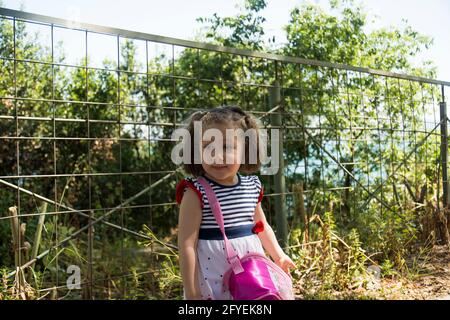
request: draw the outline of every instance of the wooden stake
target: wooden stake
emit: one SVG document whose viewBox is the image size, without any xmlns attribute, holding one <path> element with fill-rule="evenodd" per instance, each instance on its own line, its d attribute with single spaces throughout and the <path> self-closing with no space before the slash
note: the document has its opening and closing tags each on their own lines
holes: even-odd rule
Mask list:
<svg viewBox="0 0 450 320">
<path fill-rule="evenodd" d="M 19 219 L 17 215 L 17 207 L 14 206 L 9 208 L 8 210 L 11 217 L 11 227 L 14 251 L 16 272 L 15 285 L 14 292 L 18 295 L 25 300 L 26 298 L 25 290 L 26 286 L 24 271 L 21 267 L 22 261 L 27 257 L 22 256 L 22 250 L 24 249 L 24 245 L 23 241 L 25 233 L 26 226 L 24 223 L 19 226 Z"/>
<path fill-rule="evenodd" d="M 38 254 L 41 240 L 42 230 L 44 225 L 45 219 L 45 213 L 47 212 L 47 208 L 48 206 L 47 202 L 44 202 L 42 206 L 41 213 L 39 216 L 39 218 L 37 226 L 33 243 L 32 253 L 31 257 L 31 261 L 35 260 Z M 35 262 L 34 262 L 30 265 L 30 269 L 34 267 Z M 32 274 L 31 271 L 28 279 L 31 281 L 31 276 Z"/>
<path fill-rule="evenodd" d="M 13 247 L 15 259 L 15 264 L 16 268 L 20 266 L 21 266 L 20 252 L 20 248 L 21 240 L 20 242 L 21 234 L 19 226 L 19 220 L 17 216 L 17 207 L 12 207 L 8 208 L 9 214 L 12 218 L 10 219 L 11 225 L 12 237 L 13 243 Z"/>
<path fill-rule="evenodd" d="M 308 243 L 309 241 L 309 224 L 304 204 L 303 187 L 303 183 L 299 183 L 294 185 L 294 194 L 296 210 L 298 213 L 300 220 L 303 224 L 303 232 L 304 236 L 303 239 L 303 243 Z"/>
</svg>

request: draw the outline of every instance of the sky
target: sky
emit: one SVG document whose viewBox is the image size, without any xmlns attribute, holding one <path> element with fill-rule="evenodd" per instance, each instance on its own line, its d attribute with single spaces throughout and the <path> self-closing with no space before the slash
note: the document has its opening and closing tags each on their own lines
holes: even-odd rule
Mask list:
<svg viewBox="0 0 450 320">
<path fill-rule="evenodd" d="M 200 25 L 195 19 L 199 17 L 210 17 L 215 13 L 221 16 L 230 16 L 239 12 L 238 6 L 243 6 L 243 0 L 231 0 L 227 1 L 219 0 L 119 0 L 115 1 L 109 0 L 0 0 L 5 8 L 18 9 L 23 5 L 25 11 L 67 19 L 171 37 L 190 40 L 194 39 L 199 30 Z M 450 81 L 450 0 L 361 0 L 366 9 L 378 18 L 369 26 L 369 30 L 373 28 L 393 26 L 404 26 L 402 20 L 406 19 L 409 25 L 420 33 L 434 38 L 434 44 L 429 50 L 418 58 L 416 63 L 420 64 L 421 59 L 434 61 L 438 69 L 437 79 L 441 80 Z M 316 3 L 328 11 L 328 0 L 268 0 L 268 6 L 262 13 L 267 20 L 265 24 L 265 29 L 267 36 L 274 35 L 277 42 L 285 42 L 285 37 L 282 27 L 288 22 L 290 10 L 304 2 Z M 103 43 L 99 40 L 94 43 L 99 46 L 108 47 L 107 40 Z M 76 41 L 75 35 L 72 41 Z"/>
</svg>

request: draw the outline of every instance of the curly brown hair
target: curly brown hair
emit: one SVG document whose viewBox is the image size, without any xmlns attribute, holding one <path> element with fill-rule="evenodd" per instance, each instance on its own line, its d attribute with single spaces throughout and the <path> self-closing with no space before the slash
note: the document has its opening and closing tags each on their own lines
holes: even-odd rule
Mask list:
<svg viewBox="0 0 450 320">
<path fill-rule="evenodd" d="M 204 111 L 198 111 L 194 113 L 188 118 L 186 128 L 190 134 L 191 150 L 194 150 L 195 143 L 200 143 L 194 140 L 194 121 L 201 121 L 203 129 L 215 124 L 223 124 L 234 127 L 236 129 L 242 129 L 244 132 L 249 129 L 254 129 L 256 132 L 256 137 L 257 141 L 256 146 L 256 163 L 249 163 L 250 149 L 250 144 L 248 139 L 245 139 L 245 159 L 239 168 L 239 172 L 249 174 L 257 172 L 261 166 L 260 151 L 259 149 L 261 145 L 259 128 L 260 126 L 260 121 L 237 106 L 222 106 Z M 183 169 L 186 173 L 196 177 L 204 174 L 204 170 L 201 164 L 194 163 L 194 152 L 191 152 L 191 160 L 189 164 L 183 162 Z M 202 150 L 199 146 L 197 150 Z"/>
</svg>

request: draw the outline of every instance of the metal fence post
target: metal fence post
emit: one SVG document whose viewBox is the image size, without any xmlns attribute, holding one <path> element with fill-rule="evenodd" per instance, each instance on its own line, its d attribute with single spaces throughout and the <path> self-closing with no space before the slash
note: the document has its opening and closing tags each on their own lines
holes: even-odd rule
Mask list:
<svg viewBox="0 0 450 320">
<path fill-rule="evenodd" d="M 284 166 L 283 143 L 282 117 L 281 113 L 278 111 L 271 114 L 271 126 L 280 130 L 279 139 L 279 150 L 278 148 L 279 156 L 279 168 L 274 177 L 274 190 L 277 195 L 275 197 L 275 216 L 277 237 L 279 240 L 282 247 L 287 244 L 287 213 L 286 204 L 285 185 Z M 281 103 L 281 94 L 279 82 L 275 81 L 273 86 L 269 88 L 269 110 L 277 106 Z M 271 150 L 272 154 L 275 150 Z"/>
<path fill-rule="evenodd" d="M 447 108 L 445 100 L 444 90 L 444 86 L 442 86 L 442 100 L 440 103 L 440 109 L 441 131 L 441 162 L 442 168 L 443 190 L 443 207 L 446 209 L 450 202 L 449 195 L 448 167 L 448 132 L 447 125 L 448 121 L 447 116 Z"/>
</svg>

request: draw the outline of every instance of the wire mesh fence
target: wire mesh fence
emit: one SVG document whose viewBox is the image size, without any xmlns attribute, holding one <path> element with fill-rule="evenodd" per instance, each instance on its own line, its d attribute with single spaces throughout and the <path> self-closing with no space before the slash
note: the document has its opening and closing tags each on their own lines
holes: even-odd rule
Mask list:
<svg viewBox="0 0 450 320">
<path fill-rule="evenodd" d="M 2 234 L 1 265 L 11 268 L 10 276 L 16 275 L 15 266 L 39 266 L 40 272 L 30 281 L 39 284 L 40 292 L 51 292 L 57 297 L 69 298 L 140 297 L 148 290 L 156 297 L 167 288 L 161 279 L 158 243 L 153 243 L 150 250 L 138 249 L 136 240 L 151 241 L 153 236 L 142 232 L 144 223 L 165 243 L 175 240 L 178 211 L 174 199 L 175 185 L 184 174 L 169 159 L 173 144 L 171 134 L 194 111 L 221 105 L 237 104 L 261 119 L 266 129 L 277 128 L 282 132 L 283 147 L 281 172 L 275 176 L 261 176 L 266 191 L 263 207 L 270 222 L 277 225 L 279 238 L 287 238 L 280 226 L 284 221 L 288 233 L 296 222 L 294 186 L 302 182 L 308 218 L 332 210 L 338 223 L 349 228 L 366 223 L 367 228 L 359 231 L 367 237 L 378 237 L 372 225 L 382 234 L 394 226 L 382 224 L 391 215 L 398 216 L 402 225 L 416 223 L 412 213 L 425 206 L 427 198 L 439 205 L 447 205 L 447 123 L 445 89 L 450 83 L 436 80 L 305 59 L 224 47 L 99 26 L 84 24 L 6 9 L 0 9 L 0 151 L 0 224 L 8 224 L 16 218 L 19 226 L 24 223 L 23 240 L 34 246 L 33 236 L 45 220 L 45 233 L 37 253 L 21 248 L 26 254 L 13 257 L 8 235 Z M 81 290 L 67 289 L 67 268 L 72 265 L 80 266 L 83 280 Z M 17 216 L 9 216 L 7 208 L 17 206 Z M 145 281 L 148 285 L 136 290 L 135 281 Z"/>
</svg>

